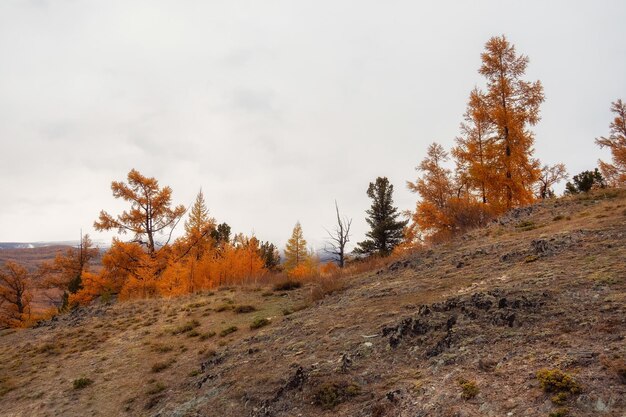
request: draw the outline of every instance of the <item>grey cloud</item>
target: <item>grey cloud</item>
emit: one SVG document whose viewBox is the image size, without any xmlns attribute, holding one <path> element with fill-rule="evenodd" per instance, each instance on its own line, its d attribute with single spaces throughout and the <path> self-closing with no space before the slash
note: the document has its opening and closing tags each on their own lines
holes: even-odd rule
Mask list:
<svg viewBox="0 0 626 417">
<path fill-rule="evenodd" d="M 110 197 L 110 181 L 124 179 L 130 167 L 173 187 L 175 202 L 188 203 L 202 185 L 212 213 L 241 232 L 255 230 L 258 237 L 283 244 L 299 218 L 311 243 L 321 245 L 326 227 L 333 223 L 333 199 L 353 220 L 354 242 L 365 233 L 364 210 L 370 205 L 364 189 L 378 175 L 387 175 L 395 186 L 395 200 L 401 209 L 413 209 L 416 197 L 404 187 L 405 180 L 415 180 L 415 168 L 432 140 L 451 147 L 471 88 L 483 82 L 477 71 L 484 42 L 491 36 L 505 33 L 521 53 L 530 56 L 529 79 L 541 79 L 547 91 L 542 120 L 536 128 L 536 156 L 547 162 L 564 161 L 572 174 L 594 166 L 597 159 L 608 155 L 593 144 L 593 138 L 607 133 L 610 101 L 626 97 L 626 56 L 623 52 L 625 2 L 602 4 L 591 1 L 527 1 L 522 9 L 516 2 L 496 0 L 424 4 L 406 0 L 385 3 L 369 1 L 267 2 L 169 2 L 158 0 L 124 2 L 31 0 L 26 2 L 0 0 L 0 184 L 4 203 L 0 207 L 0 229 L 5 240 L 64 240 L 73 238 L 78 227 L 88 228 L 101 208 L 113 211 L 124 206 Z"/>
</svg>

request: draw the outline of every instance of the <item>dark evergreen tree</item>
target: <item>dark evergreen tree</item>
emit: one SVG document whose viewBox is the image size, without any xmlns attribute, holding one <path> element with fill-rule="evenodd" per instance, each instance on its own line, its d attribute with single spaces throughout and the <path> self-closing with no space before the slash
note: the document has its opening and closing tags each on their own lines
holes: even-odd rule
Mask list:
<svg viewBox="0 0 626 417">
<path fill-rule="evenodd" d="M 605 188 L 606 184 L 605 180 L 599 170 L 596 167 L 594 171 L 584 171 L 578 174 L 573 177 L 573 183 L 569 182 L 566 183 L 566 187 L 565 194 L 576 194 L 589 192 L 594 186 L 601 188 Z"/>
<path fill-rule="evenodd" d="M 221 223 L 211 232 L 211 236 L 218 245 L 222 243 L 226 243 L 230 241 L 231 227 L 226 223 Z"/>
<path fill-rule="evenodd" d="M 277 269 L 280 263 L 280 255 L 278 250 L 274 244 L 269 242 L 261 242 L 259 249 L 259 254 L 264 263 L 265 268 L 270 271 L 273 271 Z"/>
<path fill-rule="evenodd" d="M 391 185 L 386 177 L 378 177 L 374 183 L 370 183 L 367 192 L 368 197 L 372 198 L 372 204 L 370 209 L 365 211 L 368 216 L 366 220 L 371 229 L 366 235 L 367 239 L 358 243 L 357 248 L 353 251 L 358 254 L 370 255 L 375 254 L 381 256 L 388 256 L 392 251 L 403 240 L 403 230 L 409 220 L 399 220 L 400 214 L 397 208 L 393 206 L 393 185 Z"/>
</svg>

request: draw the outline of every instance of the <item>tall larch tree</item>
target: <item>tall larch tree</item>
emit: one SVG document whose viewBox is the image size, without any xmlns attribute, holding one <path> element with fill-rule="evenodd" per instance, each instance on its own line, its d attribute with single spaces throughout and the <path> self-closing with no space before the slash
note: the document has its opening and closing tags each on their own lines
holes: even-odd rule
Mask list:
<svg viewBox="0 0 626 417">
<path fill-rule="evenodd" d="M 451 152 L 456 161 L 459 184 L 476 194 L 482 203 L 486 204 L 498 196 L 494 187 L 497 183 L 497 171 L 494 164 L 497 154 L 497 149 L 495 145 L 495 126 L 489 115 L 485 94 L 476 87 L 470 94 L 467 109 L 464 115 L 464 120 L 461 124 L 461 136 L 456 138 L 456 145 Z"/>
<path fill-rule="evenodd" d="M 484 100 L 490 119 L 497 131 L 496 137 L 498 182 L 503 194 L 500 200 L 503 210 L 516 206 L 530 203 L 534 200 L 533 187 L 540 175 L 539 162 L 533 158 L 534 134 L 528 129 L 540 120 L 539 113 L 540 104 L 544 101 L 543 87 L 539 81 L 529 82 L 523 80 L 529 60 L 526 56 L 516 54 L 515 47 L 509 43 L 505 36 L 491 37 L 485 46 L 485 52 L 481 54 L 482 64 L 478 72 L 486 78 L 487 82 Z"/>
<path fill-rule="evenodd" d="M 21 327 L 30 319 L 31 309 L 32 294 L 31 290 L 32 286 L 31 277 L 27 269 L 21 265 L 11 261 L 7 261 L 0 270 L 0 328 L 5 327 Z"/>
<path fill-rule="evenodd" d="M 117 230 L 121 235 L 129 232 L 134 234 L 134 242 L 145 246 L 151 256 L 157 251 L 156 236 L 169 230 L 171 237 L 171 232 L 185 212 L 185 208 L 181 205 L 173 207 L 171 202 L 172 190 L 169 186 L 161 188 L 157 180 L 151 177 L 145 177 L 133 168 L 127 175 L 128 183 L 113 181 L 111 187 L 114 197 L 123 199 L 131 204 L 131 209 L 117 216 L 113 216 L 105 211 L 101 211 L 98 219 L 94 224 L 94 228 L 99 231 Z"/>
<path fill-rule="evenodd" d="M 403 231 L 409 220 L 399 220 L 400 214 L 397 208 L 393 204 L 393 186 L 386 177 L 378 177 L 375 181 L 369 184 L 367 191 L 367 195 L 372 201 L 370 209 L 366 210 L 367 216 L 366 221 L 371 228 L 366 234 L 367 239 L 358 243 L 354 251 L 356 254 L 386 256 L 390 255 L 394 248 L 401 243 L 404 236 Z"/>
<path fill-rule="evenodd" d="M 626 103 L 619 99 L 611 104 L 611 112 L 615 114 L 615 118 L 610 124 L 610 133 L 608 137 L 601 137 L 594 140 L 601 148 L 606 147 L 610 149 L 612 156 L 612 163 L 607 163 L 601 160 L 599 162 L 600 169 L 608 184 L 612 186 L 626 186 Z"/>
<path fill-rule="evenodd" d="M 208 211 L 202 190 L 200 190 L 197 195 L 195 201 L 190 210 L 188 218 L 185 223 L 185 243 L 190 249 L 190 254 L 195 260 L 199 260 L 212 247 L 214 243 L 212 235 L 216 228 L 216 224 L 215 219 L 211 218 Z"/>
<path fill-rule="evenodd" d="M 412 221 L 417 225 L 419 230 L 430 237 L 437 239 L 451 235 L 454 224 L 448 209 L 455 194 L 455 187 L 451 170 L 445 167 L 449 159 L 448 154 L 440 144 L 432 143 L 428 148 L 426 157 L 416 169 L 422 175 L 414 182 L 406 182 L 409 190 L 416 193 L 420 196 Z"/>
<path fill-rule="evenodd" d="M 309 255 L 307 247 L 307 241 L 305 240 L 300 222 L 298 221 L 294 227 L 291 237 L 287 242 L 284 253 L 285 258 L 284 269 L 288 271 L 296 268 L 308 260 Z"/>
<path fill-rule="evenodd" d="M 70 295 L 75 294 L 83 288 L 83 282 L 85 273 L 89 272 L 91 261 L 98 256 L 99 249 L 95 247 L 88 234 L 81 236 L 81 240 L 78 247 L 69 249 L 64 253 L 58 253 L 52 263 L 44 263 L 41 268 L 41 274 L 43 278 L 42 286 L 47 289 L 53 289 L 55 294 L 61 291 L 61 298 L 58 299 L 52 296 L 54 302 L 58 307 L 61 312 L 70 307 L 69 300 Z"/>
</svg>

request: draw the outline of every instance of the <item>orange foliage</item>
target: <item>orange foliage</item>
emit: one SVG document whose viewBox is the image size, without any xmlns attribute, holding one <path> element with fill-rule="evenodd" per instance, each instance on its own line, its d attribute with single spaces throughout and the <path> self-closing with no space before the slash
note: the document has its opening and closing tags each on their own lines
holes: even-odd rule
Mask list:
<svg viewBox="0 0 626 417">
<path fill-rule="evenodd" d="M 331 262 L 324 263 L 320 268 L 320 275 L 323 277 L 335 277 L 339 275 L 341 271 L 340 267 L 334 262 L 330 261 Z"/>
<path fill-rule="evenodd" d="M 31 318 L 31 306 L 32 296 L 31 289 L 32 285 L 31 281 L 31 277 L 27 270 L 23 266 L 8 260 L 0 270 L 0 327 L 22 327 L 26 325 Z"/>
<path fill-rule="evenodd" d="M 154 178 L 145 177 L 134 169 L 127 174 L 128 184 L 116 181 L 112 182 L 111 187 L 114 198 L 120 198 L 131 203 L 131 209 L 115 217 L 104 211 L 100 211 L 99 220 L 93 223 L 96 230 L 116 230 L 122 234 L 130 232 L 134 235 L 134 242 L 145 246 L 150 254 L 156 253 L 157 248 L 156 235 L 167 230 L 173 229 L 185 212 L 185 208 L 181 205 L 171 208 L 171 199 L 172 191 L 170 187 L 160 188 L 158 181 Z"/>
<path fill-rule="evenodd" d="M 598 162 L 603 175 L 607 181 L 611 186 L 626 186 L 626 104 L 619 99 L 611 104 L 611 111 L 616 115 L 610 126 L 610 133 L 609 137 L 601 137 L 596 139 L 596 143 L 601 147 L 607 147 L 611 150 L 612 158 L 612 163 L 607 163 L 601 160 Z"/>
<path fill-rule="evenodd" d="M 82 277 L 83 283 L 83 288 L 74 294 L 69 294 L 68 300 L 68 304 L 70 308 L 80 305 L 86 305 L 96 298 L 104 294 L 111 294 L 115 292 L 115 289 L 111 287 L 111 282 L 106 279 L 103 275 L 89 272 L 85 272 Z"/>
<path fill-rule="evenodd" d="M 527 128 L 539 122 L 539 106 L 544 101 L 543 88 L 539 81 L 529 82 L 523 80 L 529 57 L 516 55 L 515 47 L 509 43 L 505 36 L 491 38 L 485 45 L 486 51 L 481 55 L 482 63 L 479 72 L 487 79 L 487 87 L 483 96 L 487 116 L 496 130 L 493 138 L 496 151 L 496 156 L 491 167 L 495 176 L 493 185 L 498 194 L 488 203 L 499 212 L 516 206 L 534 202 L 533 186 L 539 177 L 540 170 L 538 161 L 532 157 L 534 141 L 534 134 Z"/>
</svg>

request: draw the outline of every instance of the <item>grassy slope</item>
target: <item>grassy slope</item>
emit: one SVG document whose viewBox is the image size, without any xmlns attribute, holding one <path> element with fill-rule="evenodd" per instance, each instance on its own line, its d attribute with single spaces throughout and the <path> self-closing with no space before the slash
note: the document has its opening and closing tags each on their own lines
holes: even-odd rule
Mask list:
<svg viewBox="0 0 626 417">
<path fill-rule="evenodd" d="M 626 388 L 617 371 L 626 354 L 626 194 L 613 194 L 589 198 L 552 201 L 509 214 L 498 223 L 431 250 L 416 253 L 381 270 L 350 278 L 347 289 L 310 304 L 311 284 L 291 292 L 272 292 L 267 288 L 234 289 L 170 300 L 147 300 L 91 307 L 37 329 L 9 332 L 0 335 L 0 409 L 3 415 L 128 415 L 291 416 L 295 415 L 396 416 L 547 416 L 557 408 L 539 386 L 534 373 L 541 368 L 560 368 L 574 376 L 583 390 L 564 404 L 573 416 L 623 416 L 626 411 Z M 475 398 L 463 400 L 459 379 L 474 381 L 480 392 Z M 259 311 L 240 314 L 220 306 L 254 305 Z M 268 326 L 253 330 L 248 327 L 257 316 L 272 319 Z M 73 389 L 73 380 L 84 377 L 94 382 L 83 389 Z M 210 334 L 235 325 L 239 330 L 224 337 Z M 199 324 L 193 330 L 178 332 L 195 319 Z M 285 316 L 282 310 L 300 310 Z"/>
</svg>

